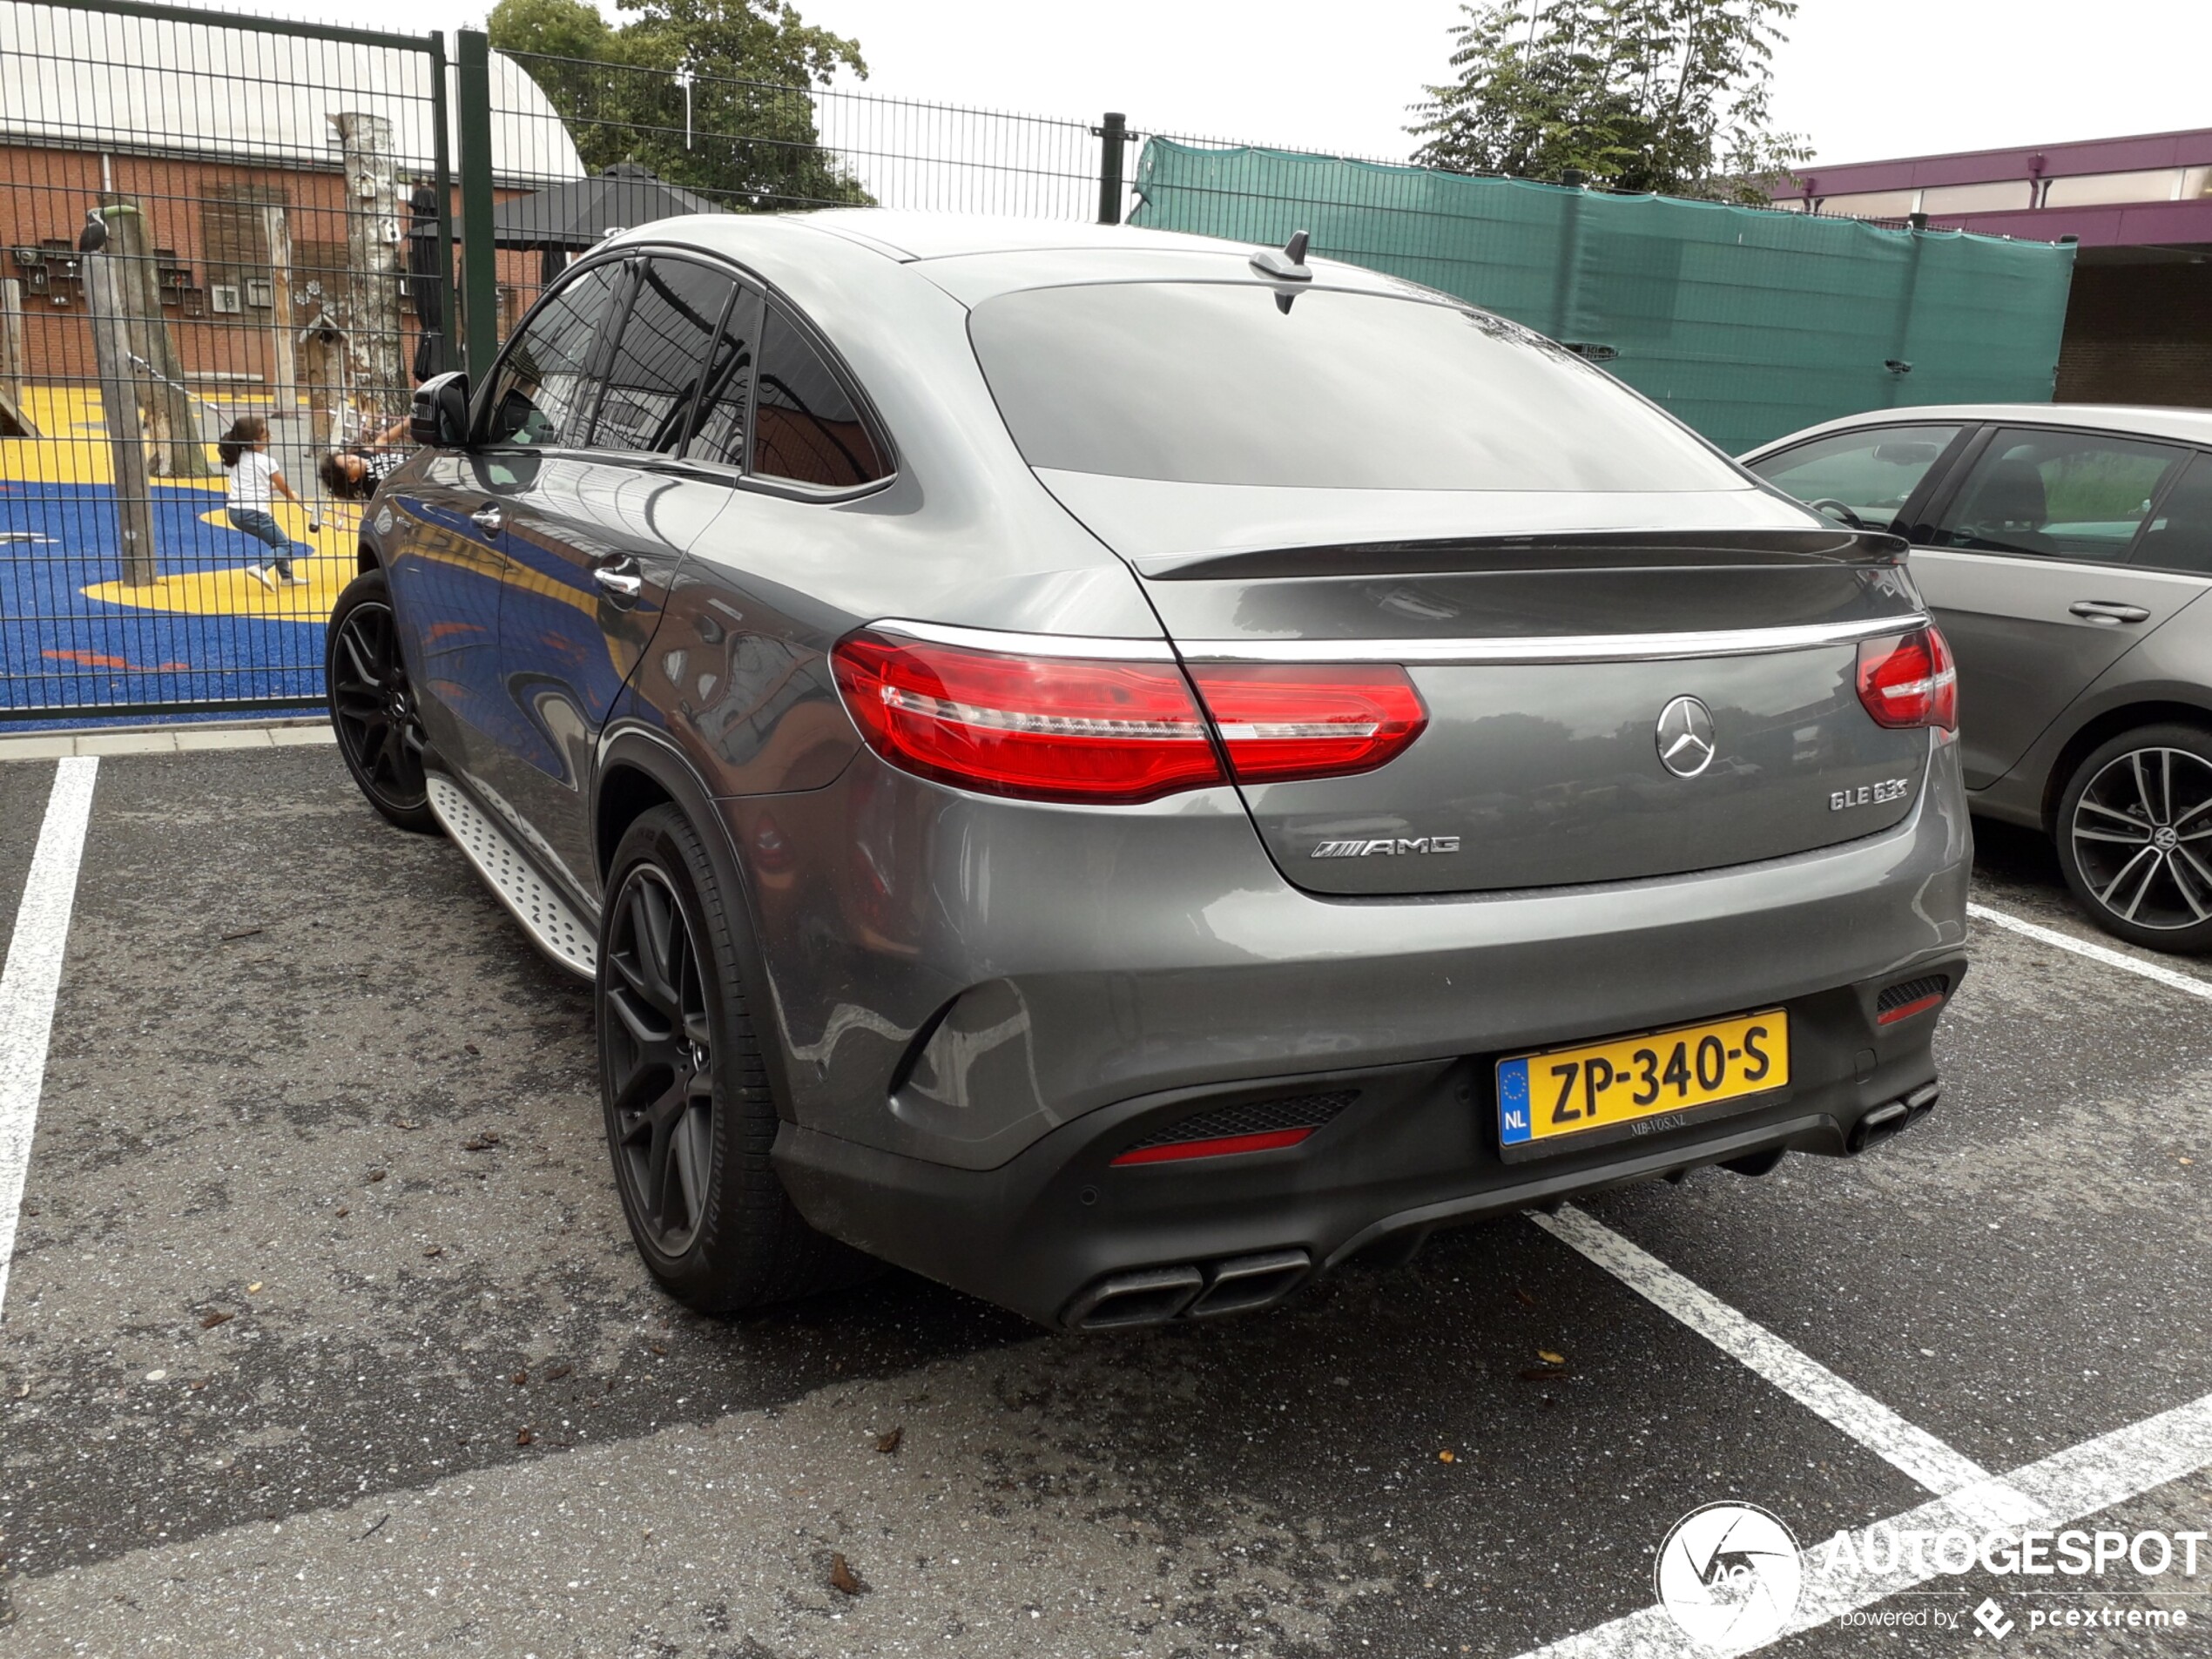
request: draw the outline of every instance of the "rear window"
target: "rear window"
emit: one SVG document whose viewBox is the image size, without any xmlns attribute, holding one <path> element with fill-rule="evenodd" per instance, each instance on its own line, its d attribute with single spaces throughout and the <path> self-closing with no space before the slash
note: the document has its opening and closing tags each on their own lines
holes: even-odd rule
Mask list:
<svg viewBox="0 0 2212 1659">
<path fill-rule="evenodd" d="M 990 299 L 971 314 L 971 340 L 1001 412 L 1027 462 L 1038 468 L 1198 483 L 1336 488 L 1551 491 L 1672 491 L 1747 489 L 1743 476 L 1689 432 L 1595 368 L 1517 326 L 1452 306 L 1325 288 L 1298 293 L 1285 314 L 1271 286 L 1140 282 L 1027 290 Z"/>
</svg>

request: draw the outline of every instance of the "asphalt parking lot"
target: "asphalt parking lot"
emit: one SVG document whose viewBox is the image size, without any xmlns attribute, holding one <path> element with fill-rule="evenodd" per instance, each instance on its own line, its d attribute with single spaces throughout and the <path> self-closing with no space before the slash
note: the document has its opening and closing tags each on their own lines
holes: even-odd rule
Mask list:
<svg viewBox="0 0 2212 1659">
<path fill-rule="evenodd" d="M 541 961 L 449 845 L 389 830 L 359 801 L 332 748 L 306 745 L 0 763 L 0 920 L 29 892 L 61 765 L 91 797 L 58 978 L 0 1332 L 0 1534 L 11 1652 L 46 1655 L 400 1653 L 628 1656 L 1023 1655 L 1656 1654 L 1684 1650 L 1653 1610 L 1652 1554 L 1678 1517 L 1719 1499 L 1764 1505 L 1808 1545 L 1892 1516 L 2182 1530 L 2212 1525 L 2212 967 L 2096 945 L 2032 837 L 1984 833 L 1973 974 L 1945 1018 L 1943 1103 L 1919 1128 L 1855 1161 L 1794 1159 L 1759 1181 L 1719 1170 L 1439 1237 L 1410 1267 L 1347 1272 L 1263 1318 L 1112 1338 L 1058 1336 L 907 1275 L 758 1318 L 701 1320 L 654 1290 L 624 1234 L 605 1161 L 584 988 Z M 2203 1578 L 2010 1581 L 1983 1572 L 1832 1578 L 1773 1653 L 1949 1652 L 1979 1644 L 1970 1609 L 1992 1596 L 2015 1623 L 2006 1652 L 2186 1654 L 2212 1650 L 2203 1632 L 2032 1631 L 2036 1605 L 2177 1608 L 2212 1624 Z"/>
</svg>

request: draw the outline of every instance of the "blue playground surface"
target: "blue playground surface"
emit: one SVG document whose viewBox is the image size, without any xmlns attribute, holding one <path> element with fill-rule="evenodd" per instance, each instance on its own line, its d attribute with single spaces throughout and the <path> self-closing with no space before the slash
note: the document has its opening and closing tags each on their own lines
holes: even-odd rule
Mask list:
<svg viewBox="0 0 2212 1659">
<path fill-rule="evenodd" d="M 23 711 L 188 702 L 320 698 L 324 629 L 303 603 L 312 586 L 268 594 L 242 575 L 261 545 L 234 529 L 201 521 L 211 504 L 220 514 L 220 497 L 192 488 L 157 488 L 153 500 L 157 567 L 163 578 L 138 606 L 91 596 L 122 588 L 112 487 L 0 482 L 0 717 L 18 717 Z M 203 609 L 192 602 L 218 574 L 233 575 L 266 604 Z M 172 584 L 184 607 L 165 609 Z"/>
<path fill-rule="evenodd" d="M 89 717 L 185 713 L 187 705 L 215 718 L 244 705 L 295 707 L 320 703 L 326 617 L 352 570 L 350 514 L 311 538 L 301 510 L 280 502 L 278 521 L 300 543 L 293 567 L 307 582 L 271 591 L 246 576 L 246 566 L 268 556 L 266 547 L 230 526 L 223 502 L 224 477 L 155 482 L 151 488 L 157 580 L 134 588 L 125 583 L 116 503 L 97 403 L 62 388 L 37 388 L 29 404 L 47 437 L 0 441 L 0 726 L 84 723 Z"/>
</svg>

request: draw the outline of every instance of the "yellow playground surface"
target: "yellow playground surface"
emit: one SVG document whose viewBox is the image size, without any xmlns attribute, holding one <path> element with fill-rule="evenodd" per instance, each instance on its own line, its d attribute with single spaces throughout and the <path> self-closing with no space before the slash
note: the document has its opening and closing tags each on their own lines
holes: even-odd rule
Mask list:
<svg viewBox="0 0 2212 1659">
<path fill-rule="evenodd" d="M 307 583 L 268 590 L 246 574 L 247 565 L 267 556 L 266 547 L 230 526 L 222 500 L 226 481 L 219 467 L 208 478 L 153 480 L 158 543 L 166 572 L 150 585 L 132 586 L 111 578 L 72 584 L 84 598 L 130 611 L 322 623 L 355 569 L 353 533 L 357 509 L 340 504 L 326 514 L 320 533 L 310 530 L 305 511 L 280 499 L 273 511 L 286 532 L 315 551 L 295 557 L 293 570 Z M 40 437 L 0 439 L 0 527 L 15 516 L 10 503 L 37 498 L 71 498 L 87 506 L 76 518 L 98 526 L 98 546 L 77 545 L 47 554 L 57 536 L 0 531 L 0 558 L 29 555 L 66 560 L 87 577 L 115 568 L 112 516 L 105 503 L 114 482 L 106 427 L 96 388 L 30 384 L 24 388 L 23 408 Z M 211 407 L 262 405 L 266 399 L 239 399 L 218 393 L 199 399 Z M 287 481 L 303 496 L 315 486 L 287 472 Z M 205 510 L 192 511 L 193 496 L 206 501 Z"/>
</svg>

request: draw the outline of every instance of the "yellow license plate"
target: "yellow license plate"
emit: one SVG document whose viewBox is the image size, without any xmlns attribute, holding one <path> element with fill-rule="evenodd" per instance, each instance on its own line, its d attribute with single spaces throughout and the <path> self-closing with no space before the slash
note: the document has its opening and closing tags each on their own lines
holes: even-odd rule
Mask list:
<svg viewBox="0 0 2212 1659">
<path fill-rule="evenodd" d="M 1497 1089 L 1501 1144 L 1510 1149 L 1679 1113 L 1782 1088 L 1790 1079 L 1787 1012 L 1777 1008 L 1747 1015 L 1517 1056 L 1497 1063 Z"/>
</svg>

